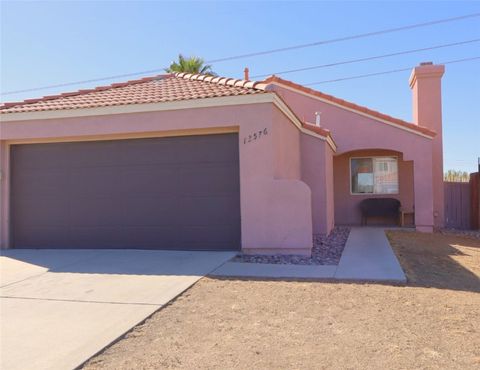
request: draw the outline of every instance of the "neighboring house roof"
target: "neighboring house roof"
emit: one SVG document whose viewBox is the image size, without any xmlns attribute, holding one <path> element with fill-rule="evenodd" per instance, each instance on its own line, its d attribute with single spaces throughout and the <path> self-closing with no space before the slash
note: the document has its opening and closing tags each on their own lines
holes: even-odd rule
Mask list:
<svg viewBox="0 0 480 370">
<path fill-rule="evenodd" d="M 288 80 L 283 79 L 273 75 L 262 81 L 267 84 L 276 84 L 285 86 L 292 89 L 321 99 L 344 107 L 351 110 L 358 111 L 359 113 L 366 114 L 375 118 L 390 122 L 399 126 L 431 136 L 436 136 L 435 132 L 425 127 L 421 126 L 396 118 L 368 108 L 321 92 L 301 85 Z"/>
<path fill-rule="evenodd" d="M 34 99 L 30 99 L 20 102 L 6 103 L 0 106 L 0 113 L 4 114 L 71 109 L 94 108 L 112 106 L 136 104 L 169 102 L 194 99 L 246 95 L 264 93 L 264 83 L 218 77 L 180 73 L 181 74 L 170 74 L 144 78 L 95 88 Z"/>
</svg>

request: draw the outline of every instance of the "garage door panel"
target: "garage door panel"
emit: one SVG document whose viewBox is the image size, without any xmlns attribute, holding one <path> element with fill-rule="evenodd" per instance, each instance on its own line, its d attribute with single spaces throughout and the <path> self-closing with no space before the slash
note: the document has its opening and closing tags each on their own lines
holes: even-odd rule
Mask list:
<svg viewBox="0 0 480 370">
<path fill-rule="evenodd" d="M 123 228 L 124 241 L 124 245 L 129 248 L 148 249 L 181 249 L 182 244 L 179 238 L 179 228 L 170 224 L 169 226 L 132 226 Z"/>
<path fill-rule="evenodd" d="M 12 170 L 11 215 L 14 247 L 49 248 L 135 248 L 158 249 L 229 250 L 240 249 L 240 219 L 238 141 L 238 134 L 224 134 L 220 135 L 64 143 L 12 145 L 11 166 Z"/>
<path fill-rule="evenodd" d="M 12 157 L 15 157 L 15 166 L 13 167 L 13 171 L 22 171 L 26 169 L 43 169 L 41 170 L 60 168 L 66 168 L 69 166 L 69 162 L 66 153 L 69 144 L 59 143 L 50 143 L 52 144 L 32 145 L 16 145 L 12 146 Z"/>
<path fill-rule="evenodd" d="M 231 135 L 228 138 L 224 135 L 210 135 L 212 136 L 196 137 L 186 137 L 182 138 L 185 145 L 189 150 L 182 151 L 179 155 L 179 159 L 181 163 L 211 163 L 234 162 L 238 162 L 238 153 L 231 150 L 232 147 L 238 147 L 238 137 L 235 135 Z"/>
<path fill-rule="evenodd" d="M 239 214 L 235 212 L 237 200 L 232 196 L 220 196 L 216 197 L 184 197 L 180 199 L 179 204 L 185 212 L 183 221 L 187 225 L 222 225 L 234 223 L 239 220 Z"/>
<path fill-rule="evenodd" d="M 203 196 L 214 195 L 237 194 L 239 191 L 239 186 L 238 169 L 236 172 L 234 164 L 209 164 L 202 166 L 182 166 L 179 170 L 179 188 L 181 193 L 187 195 L 205 195 Z M 195 180 L 195 186 L 190 185 L 194 178 Z"/>
<path fill-rule="evenodd" d="M 237 246 L 237 242 L 233 243 L 225 242 L 207 242 L 209 243 L 201 242 L 185 242 L 179 248 L 174 249 L 189 250 L 207 251 L 210 250 L 230 250 L 230 251 L 240 249 Z"/>
<path fill-rule="evenodd" d="M 16 200 L 11 203 L 15 210 L 15 217 L 16 221 L 13 225 L 17 227 L 48 226 L 64 226 L 68 225 L 69 214 L 68 197 L 44 196 L 35 199 L 31 197 L 27 197 Z"/>
<path fill-rule="evenodd" d="M 131 167 L 127 167 L 122 171 L 123 177 L 122 183 L 124 184 L 123 191 L 130 196 L 159 195 L 173 195 L 177 194 L 179 182 L 177 176 L 178 171 L 175 165 L 140 165 Z"/>
<path fill-rule="evenodd" d="M 65 169 L 53 169 L 47 168 L 45 169 L 26 169 L 19 171 L 14 178 L 16 180 L 12 182 L 12 186 L 25 197 L 32 196 L 38 197 L 39 196 L 52 196 L 63 192 L 63 190 L 69 187 L 69 179 Z"/>
<path fill-rule="evenodd" d="M 203 243 L 207 245 L 210 243 L 234 243 L 238 240 L 240 236 L 238 228 L 234 227 L 230 225 L 207 225 L 205 226 L 182 226 L 180 230 L 181 234 L 181 241 L 184 243 Z"/>
<path fill-rule="evenodd" d="M 34 249 L 39 248 L 53 249 L 62 248 L 69 248 L 70 242 L 69 232 L 67 228 L 63 226 L 35 226 L 33 227 L 25 227 L 21 229 L 15 229 L 14 227 L 13 234 L 16 248 L 30 248 Z"/>
<path fill-rule="evenodd" d="M 69 237 L 71 241 L 72 248 L 106 248 L 119 249 L 128 247 L 125 242 L 125 238 L 122 232 L 122 228 L 119 226 L 94 226 L 90 227 L 71 227 Z"/>
<path fill-rule="evenodd" d="M 125 212 L 125 207 L 123 203 L 118 201 L 118 198 L 114 197 L 106 197 L 102 198 L 98 197 L 93 198 L 85 197 L 81 197 L 77 198 L 71 198 L 69 206 L 69 224 L 73 226 L 112 226 L 122 224 Z"/>
<path fill-rule="evenodd" d="M 121 167 L 82 167 L 80 168 L 74 168 L 70 169 L 70 184 L 68 190 L 71 197 L 92 197 L 90 198 L 113 196 L 121 196 L 122 192 L 123 176 Z"/>
<path fill-rule="evenodd" d="M 177 220 L 176 211 L 178 207 L 178 198 L 165 196 L 164 197 L 138 196 L 137 197 L 125 199 L 125 213 L 122 220 L 122 224 L 129 226 L 151 226 L 172 225 L 181 220 Z"/>
<path fill-rule="evenodd" d="M 119 156 L 121 162 L 125 165 L 141 165 L 170 164 L 178 162 L 179 155 L 184 149 L 179 138 L 164 138 L 160 140 L 155 138 L 150 139 L 136 140 L 126 140 L 126 144 L 122 145 L 122 150 Z"/>
<path fill-rule="evenodd" d="M 120 141 L 104 141 L 99 146 L 97 141 L 91 141 L 89 142 L 82 142 L 72 143 L 66 146 L 65 154 L 68 159 L 69 168 L 82 167 L 104 167 L 121 165 L 122 163 L 121 158 L 119 158 L 119 147 Z"/>
</svg>

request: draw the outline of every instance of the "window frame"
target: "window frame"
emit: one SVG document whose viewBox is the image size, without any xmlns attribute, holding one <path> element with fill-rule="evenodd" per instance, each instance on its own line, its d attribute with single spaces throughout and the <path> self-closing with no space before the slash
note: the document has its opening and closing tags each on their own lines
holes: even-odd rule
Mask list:
<svg viewBox="0 0 480 370">
<path fill-rule="evenodd" d="M 390 195 L 400 195 L 400 172 L 399 159 L 398 155 L 378 155 L 374 156 L 363 156 L 349 157 L 349 183 L 350 195 L 357 196 L 373 196 L 377 195 L 381 196 Z M 366 159 L 383 158 L 387 158 L 385 157 L 391 158 L 395 158 L 397 165 L 397 169 L 398 191 L 395 193 L 354 193 L 352 183 L 352 159 Z"/>
</svg>

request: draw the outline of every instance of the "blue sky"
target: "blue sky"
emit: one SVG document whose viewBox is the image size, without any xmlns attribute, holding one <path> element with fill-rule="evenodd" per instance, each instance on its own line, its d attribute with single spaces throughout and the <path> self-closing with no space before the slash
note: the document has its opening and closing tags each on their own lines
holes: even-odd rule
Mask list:
<svg viewBox="0 0 480 370">
<path fill-rule="evenodd" d="M 148 2 L 97 1 L 85 2 L 15 2 L 1 1 L 1 91 L 5 92 L 166 67 L 180 53 L 200 56 L 207 60 L 329 39 L 480 12 L 480 1 L 368 2 Z M 279 71 L 480 38 L 480 17 L 361 39 L 214 64 L 213 68 L 220 75 L 242 77 L 244 67 L 249 66 L 252 75 L 273 73 Z M 480 150 L 480 60 L 447 66 L 443 82 L 443 101 L 445 169 L 475 171 Z M 409 71 L 393 74 L 312 86 L 319 90 L 406 120 L 411 121 L 411 94 L 408 84 Z M 307 83 L 413 66 L 423 61 L 441 62 L 456 59 L 480 56 L 480 43 L 464 45 L 360 63 L 289 74 L 281 76 L 299 83 Z M 3 96 L 1 101 L 14 101 L 115 82 L 109 81 Z"/>
</svg>

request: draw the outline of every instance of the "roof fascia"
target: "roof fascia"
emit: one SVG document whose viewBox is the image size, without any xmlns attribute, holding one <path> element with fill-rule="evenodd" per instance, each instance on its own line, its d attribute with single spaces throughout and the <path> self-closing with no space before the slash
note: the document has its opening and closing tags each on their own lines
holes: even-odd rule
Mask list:
<svg viewBox="0 0 480 370">
<path fill-rule="evenodd" d="M 215 107 L 233 105 L 239 105 L 272 102 L 272 97 L 274 94 L 265 93 L 263 94 L 256 94 L 237 96 L 219 97 L 199 99 L 184 100 L 171 102 L 165 102 L 138 104 L 86 108 L 40 111 L 12 113 L 0 114 L 0 121 L 5 122 L 54 119 L 83 117 L 104 115 L 125 114 L 187 109 Z"/>
</svg>

